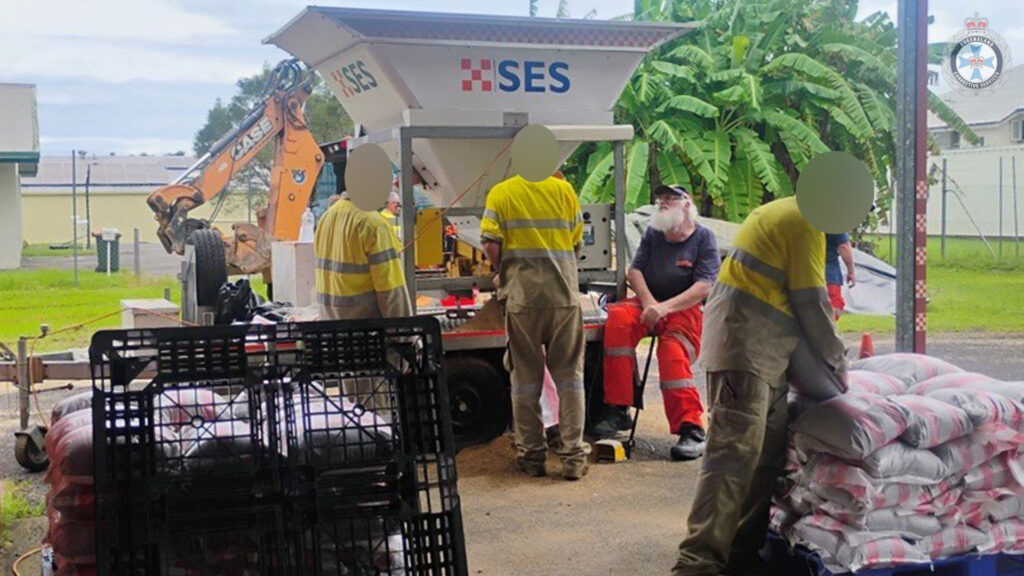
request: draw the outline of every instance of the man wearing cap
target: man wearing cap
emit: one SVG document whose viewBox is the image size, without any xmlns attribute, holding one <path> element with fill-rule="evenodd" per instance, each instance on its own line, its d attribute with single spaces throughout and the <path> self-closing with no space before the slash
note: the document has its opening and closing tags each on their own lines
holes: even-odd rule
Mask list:
<svg viewBox="0 0 1024 576">
<path fill-rule="evenodd" d="M 693 374 L 692 365 L 700 351 L 702 323 L 701 303 L 711 290 L 721 265 L 714 233 L 698 223 L 698 212 L 689 194 L 680 186 L 660 186 L 655 190 L 658 210 L 651 219 L 627 274 L 627 279 L 636 296 L 609 306 L 604 333 L 604 395 L 608 416 L 592 429 L 597 437 L 610 437 L 630 427 L 629 406 L 635 405 L 633 379 L 636 368 L 636 346 L 646 336 L 658 336 L 657 352 L 661 389 L 669 430 L 679 441 L 669 449 L 672 460 L 691 460 L 702 456 L 705 440 L 702 404 Z"/>
</svg>

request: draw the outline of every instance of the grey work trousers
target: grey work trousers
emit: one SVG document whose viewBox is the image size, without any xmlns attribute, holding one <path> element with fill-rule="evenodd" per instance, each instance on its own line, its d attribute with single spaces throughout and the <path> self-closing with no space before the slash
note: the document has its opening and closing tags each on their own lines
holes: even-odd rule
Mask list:
<svg viewBox="0 0 1024 576">
<path fill-rule="evenodd" d="M 717 576 L 729 568 L 747 565 L 763 545 L 768 527 L 771 498 L 784 463 L 788 426 L 787 403 L 788 385 L 783 377 L 777 382 L 769 382 L 745 371 L 708 372 L 709 421 L 708 440 L 687 525 L 688 534 L 679 547 L 679 555 L 672 576 Z"/>
<path fill-rule="evenodd" d="M 552 377 L 559 395 L 559 427 L 562 445 L 558 453 L 564 463 L 571 465 L 581 465 L 586 458 L 583 436 L 585 406 L 583 382 L 585 341 L 581 309 L 577 306 L 561 308 L 529 308 L 514 312 L 506 312 L 506 329 L 508 337 L 508 359 L 511 378 L 515 442 L 519 458 L 527 461 L 542 462 L 546 459 L 547 447 L 540 401 L 544 378 L 545 364 Z"/>
</svg>

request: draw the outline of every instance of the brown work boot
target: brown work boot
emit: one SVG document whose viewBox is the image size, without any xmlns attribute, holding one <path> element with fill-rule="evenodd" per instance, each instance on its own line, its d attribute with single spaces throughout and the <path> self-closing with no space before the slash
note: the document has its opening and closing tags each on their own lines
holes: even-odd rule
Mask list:
<svg viewBox="0 0 1024 576">
<path fill-rule="evenodd" d="M 517 458 L 517 465 L 520 471 L 531 477 L 541 477 L 546 476 L 546 469 L 545 462 L 541 461 L 528 460 L 520 457 L 521 458 Z"/>
<path fill-rule="evenodd" d="M 565 480 L 574 481 L 581 479 L 588 471 L 589 467 L 589 464 L 587 460 L 583 459 L 584 460 L 563 463 L 563 470 L 562 475 Z"/>
</svg>

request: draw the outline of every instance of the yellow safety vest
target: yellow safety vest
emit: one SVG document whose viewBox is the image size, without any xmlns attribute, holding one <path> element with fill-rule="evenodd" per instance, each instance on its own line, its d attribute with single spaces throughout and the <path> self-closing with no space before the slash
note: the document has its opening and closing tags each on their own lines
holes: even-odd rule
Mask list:
<svg viewBox="0 0 1024 576">
<path fill-rule="evenodd" d="M 380 210 L 380 212 L 386 220 L 392 227 L 397 237 L 401 238 L 401 227 L 400 223 L 397 218 L 397 216 L 387 209 L 385 208 Z"/>
<path fill-rule="evenodd" d="M 538 183 L 529 182 L 518 175 L 494 186 L 487 196 L 481 228 L 482 239 L 501 243 L 500 273 L 502 280 L 501 292 L 507 297 L 508 310 L 514 311 L 521 308 L 578 306 L 579 286 L 575 250 L 582 244 L 583 228 L 580 206 L 574 190 L 568 182 L 552 177 Z"/>
<path fill-rule="evenodd" d="M 375 213 L 361 210 L 350 201 L 342 199 L 337 202 L 323 215 L 315 233 L 314 247 L 316 259 L 316 286 L 322 315 L 329 319 L 346 319 L 409 316 L 412 312 L 401 261 L 399 243 L 391 227 Z"/>
<path fill-rule="evenodd" d="M 811 226 L 800 212 L 794 196 L 771 202 L 755 209 L 744 222 L 734 239 L 734 249 L 725 260 L 704 310 L 701 361 L 707 371 L 738 370 L 751 372 L 774 383 L 785 371 L 802 331 L 802 323 L 793 310 L 794 305 L 828 302 L 824 271 L 825 234 Z M 833 334 L 810 334 L 809 337 L 836 338 Z"/>
</svg>

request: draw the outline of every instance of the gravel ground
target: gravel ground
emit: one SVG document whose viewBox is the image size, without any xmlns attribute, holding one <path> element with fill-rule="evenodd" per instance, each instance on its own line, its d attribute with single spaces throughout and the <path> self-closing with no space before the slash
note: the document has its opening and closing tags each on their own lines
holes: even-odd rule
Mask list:
<svg viewBox="0 0 1024 576">
<path fill-rule="evenodd" d="M 560 464 L 552 457 L 547 465 L 552 477 L 530 479 L 516 472 L 510 437 L 501 437 L 487 445 L 467 449 L 458 454 L 459 489 L 463 499 L 463 514 L 471 574 L 488 575 L 546 576 L 554 574 L 606 575 L 665 575 L 673 563 L 693 494 L 699 462 L 677 463 L 668 460 L 667 452 L 673 440 L 667 432 L 657 380 L 655 361 L 645 397 L 646 407 L 638 426 L 638 446 L 631 462 L 595 465 L 581 482 L 569 483 L 560 479 Z M 933 335 L 928 351 L 965 368 L 1009 380 L 1024 380 L 1024 336 L 996 336 L 985 334 Z M 16 394 L 8 385 L 0 385 L 0 454 L 0 472 L 6 480 L 29 480 L 29 498 L 44 497 L 43 473 L 30 474 L 22 470 L 13 460 L 13 433 L 18 426 Z M 47 392 L 38 397 L 45 414 L 60 398 L 87 388 L 88 382 L 76 382 L 74 391 Z M 892 351 L 892 337 L 875 339 L 877 353 Z M 21 542 L 37 540 L 38 526 L 27 524 L 34 533 L 15 535 Z M 848 342 L 855 349 L 860 340 L 851 337 Z M 65 383 L 47 382 L 47 388 Z"/>
</svg>

